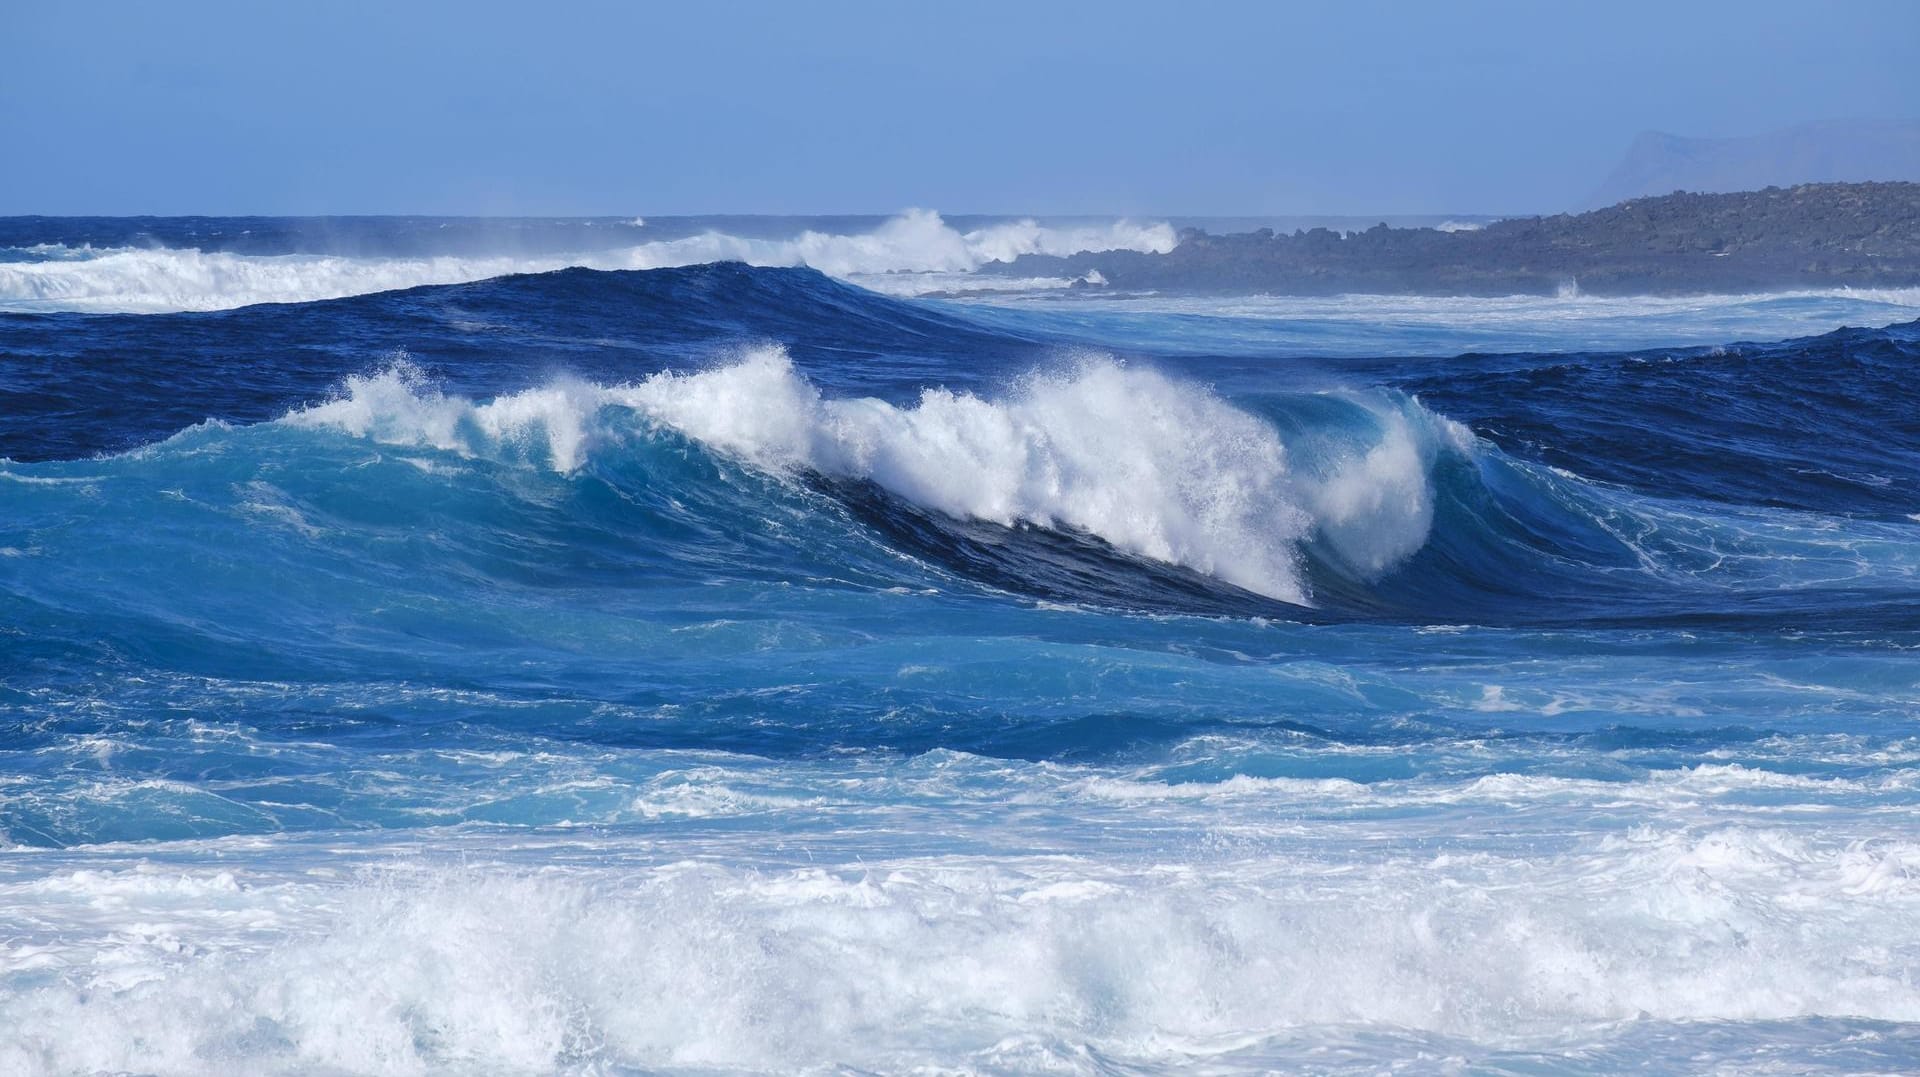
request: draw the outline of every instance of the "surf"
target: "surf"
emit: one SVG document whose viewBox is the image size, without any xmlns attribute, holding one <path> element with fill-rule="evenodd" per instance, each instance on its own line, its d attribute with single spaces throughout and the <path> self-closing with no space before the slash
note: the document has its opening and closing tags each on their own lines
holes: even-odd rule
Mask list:
<svg viewBox="0 0 1920 1077">
<path fill-rule="evenodd" d="M 1712 504 L 1618 488 L 1507 453 L 1413 396 L 1381 389 L 1270 393 L 1237 400 L 1150 366 L 1083 351 L 1006 378 L 997 389 L 924 388 L 899 400 L 825 391 L 778 345 L 721 350 L 704 365 L 604 383 L 572 375 L 488 398 L 450 392 L 406 360 L 348 378 L 324 399 L 250 428 L 208 423 L 122 457 L 0 471 L 26 510 L 91 513 L 84 499 L 101 489 L 136 492 L 162 517 L 178 509 L 150 501 L 163 479 L 238 510 L 242 525 L 275 524 L 296 558 L 322 554 L 355 532 L 354 519 L 407 517 L 406 500 L 468 506 L 442 524 L 506 546 L 612 541 L 609 556 L 690 582 L 714 570 L 705 538 L 717 529 L 755 538 L 775 575 L 830 573 L 886 587 L 989 587 L 1035 598 L 1148 611 L 1393 621 L 1464 617 L 1493 624 L 1738 619 L 1844 600 L 1852 616 L 1897 627 L 1920 557 L 1910 522 L 1836 518 L 1813 512 Z"/>
<path fill-rule="evenodd" d="M 263 303 L 297 303 L 569 268 L 644 270 L 733 261 L 764 267 L 810 267 L 839 278 L 861 280 L 899 292 L 939 291 L 988 262 L 1007 261 L 1024 254 L 1070 254 L 1086 250 L 1170 251 L 1177 237 L 1169 224 L 1126 220 L 1048 225 L 1026 217 L 958 231 L 933 211 L 913 208 L 865 232 L 839 233 L 806 228 L 787 236 L 738 235 L 716 230 L 649 240 L 645 223 L 620 230 L 640 242 L 567 251 L 518 252 L 512 235 L 498 238 L 499 251 L 393 255 L 291 251 L 271 254 L 189 246 L 103 247 L 43 244 L 13 249 L 14 258 L 0 258 L 0 311 L 166 312 L 223 310 Z"/>
</svg>

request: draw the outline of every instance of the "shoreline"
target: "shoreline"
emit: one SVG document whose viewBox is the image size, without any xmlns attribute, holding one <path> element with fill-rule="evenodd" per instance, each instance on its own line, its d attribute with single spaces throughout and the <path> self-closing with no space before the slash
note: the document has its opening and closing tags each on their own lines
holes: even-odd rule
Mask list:
<svg viewBox="0 0 1920 1077">
<path fill-rule="evenodd" d="M 1188 229 L 1165 254 L 1135 251 L 1082 252 L 1069 256 L 1029 255 L 980 267 L 982 276 L 1074 278 L 1076 292 L 1153 292 L 1164 294 L 1330 296 L 1349 294 L 1488 298 L 1574 294 L 1606 297 L 1724 295 L 1839 289 L 1882 289 L 1920 286 L 1920 183 L 1852 183 L 1805 185 L 1734 194 L 1675 194 L 1631 201 L 1587 213 L 1501 220 L 1472 231 L 1376 226 L 1347 234 L 1321 229 L 1282 234 L 1265 229 L 1221 236 Z"/>
</svg>

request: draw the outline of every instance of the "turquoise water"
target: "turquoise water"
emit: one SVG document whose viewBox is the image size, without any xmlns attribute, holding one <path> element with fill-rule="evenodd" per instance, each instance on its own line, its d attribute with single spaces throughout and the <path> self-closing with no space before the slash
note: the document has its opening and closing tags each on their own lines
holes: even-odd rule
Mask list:
<svg viewBox="0 0 1920 1077">
<path fill-rule="evenodd" d="M 804 270 L 721 267 L 551 274 L 214 313 L 0 315 L 0 947 L 0 1071 L 576 1073 L 823 1069 L 1120 1072 L 1256 1069 L 1898 1071 L 1920 1065 L 1920 832 L 1920 429 L 1914 422 L 1915 324 L 1842 331 L 1860 297 L 1725 300 L 1705 330 L 1657 303 L 1573 318 L 1565 300 L 1461 302 L 1405 327 L 1367 317 L 1404 301 L 1351 299 L 1307 327 L 1299 311 L 1104 301 L 889 299 Z"/>
</svg>

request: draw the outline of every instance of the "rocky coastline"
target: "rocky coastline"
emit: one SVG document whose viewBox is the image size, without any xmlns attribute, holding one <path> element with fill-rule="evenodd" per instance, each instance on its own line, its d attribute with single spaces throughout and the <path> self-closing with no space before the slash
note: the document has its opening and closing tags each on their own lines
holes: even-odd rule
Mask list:
<svg viewBox="0 0 1920 1077">
<path fill-rule="evenodd" d="M 1675 194 L 1635 199 L 1586 213 L 1500 220 L 1476 231 L 1376 227 L 1346 234 L 1321 228 L 1278 235 L 1269 229 L 1221 236 L 1188 229 L 1173 250 L 1163 254 L 1133 251 L 1084 252 L 1069 256 L 1028 255 L 981 270 L 1021 277 L 1072 277 L 1081 287 L 1124 292 L 1324 295 L 1350 293 L 1490 296 L 1517 294 L 1671 295 L 1757 292 L 1823 288 L 1920 287 L 1920 182 L 1814 184 L 1729 194 Z"/>
</svg>

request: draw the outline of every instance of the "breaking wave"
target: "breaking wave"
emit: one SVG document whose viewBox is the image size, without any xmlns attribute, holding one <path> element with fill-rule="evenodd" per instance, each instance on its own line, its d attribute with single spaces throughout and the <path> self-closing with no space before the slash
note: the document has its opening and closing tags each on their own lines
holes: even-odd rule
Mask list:
<svg viewBox="0 0 1920 1077">
<path fill-rule="evenodd" d="M 1170 251 L 1177 237 L 1169 224 L 1122 221 L 1052 227 L 1027 218 L 959 232 L 935 212 L 915 209 L 894 217 L 868 233 L 840 234 L 808 230 L 787 238 L 760 238 L 714 232 L 573 254 L 354 257 L 326 254 L 250 254 L 182 248 L 45 248 L 30 261 L 0 260 L 0 310 L 138 312 L 225 309 L 261 303 L 294 303 L 574 267 L 615 270 L 648 269 L 736 261 L 764 267 L 808 266 L 845 279 L 873 280 L 895 293 L 951 290 L 955 275 L 1026 254 L 1069 254 L 1090 250 Z"/>
<path fill-rule="evenodd" d="M 286 1073 L 604 1072 L 603 1066 L 770 1071 L 841 1064 L 876 1072 L 969 1065 L 991 1071 L 1088 1072 L 1087 1055 L 1127 1058 L 1131 1072 L 1177 1072 L 1196 1064 L 1248 1070 L 1377 1071 L 1351 1057 L 1328 1059 L 1297 1039 L 1302 1028 L 1369 1027 L 1406 1037 L 1375 1052 L 1459 1052 L 1459 1038 L 1551 1050 L 1573 1031 L 1599 1038 L 1618 1022 L 1660 1037 L 1685 1036 L 1689 1022 L 1764 1021 L 1843 1013 L 1871 1023 L 1920 1021 L 1920 1001 L 1902 963 L 1920 845 L 1813 841 L 1778 829 L 1738 825 L 1691 831 L 1670 825 L 1576 850 L 1399 859 L 1348 868 L 1311 849 L 1169 869 L 1043 857 L 761 869 L 688 860 L 642 869 L 388 869 L 347 886 L 306 878 L 146 865 L 59 874 L 0 898 L 93 902 L 149 918 L 105 941 L 83 990 L 30 989 L 0 1000 L 0 1017 L 18 1032 L 0 1045 L 8 1072 Z M 242 921 L 276 941 L 209 957 L 194 947 L 236 933 Z M 595 841 L 593 850 L 617 863 L 633 850 Z M 1737 1070 L 1758 1060 L 1733 1049 Z"/>
<path fill-rule="evenodd" d="M 1061 371 L 1030 373 L 1003 400 L 932 388 L 905 408 L 874 398 L 829 399 L 797 372 L 782 349 L 767 347 L 748 351 L 731 363 L 695 373 L 661 373 L 629 386 L 563 382 L 481 403 L 438 393 L 407 366 L 349 380 L 343 397 L 289 415 L 292 425 L 329 426 L 382 441 L 497 457 L 504 447 L 540 453 L 557 472 L 577 470 L 598 441 L 611 439 L 606 408 L 660 423 L 715 450 L 775 472 L 804 471 L 873 483 L 894 496 L 956 518 L 1083 532 L 1132 555 L 1188 568 L 1264 596 L 1299 605 L 1311 604 L 1301 565 L 1303 547 L 1317 536 L 1363 576 L 1378 577 L 1423 545 L 1434 514 L 1429 469 L 1439 452 L 1471 453 L 1470 434 L 1415 407 L 1355 407 L 1352 417 L 1377 427 L 1367 442 L 1309 470 L 1296 467 L 1273 425 L 1196 386 L 1098 356 L 1085 356 Z"/>
</svg>

